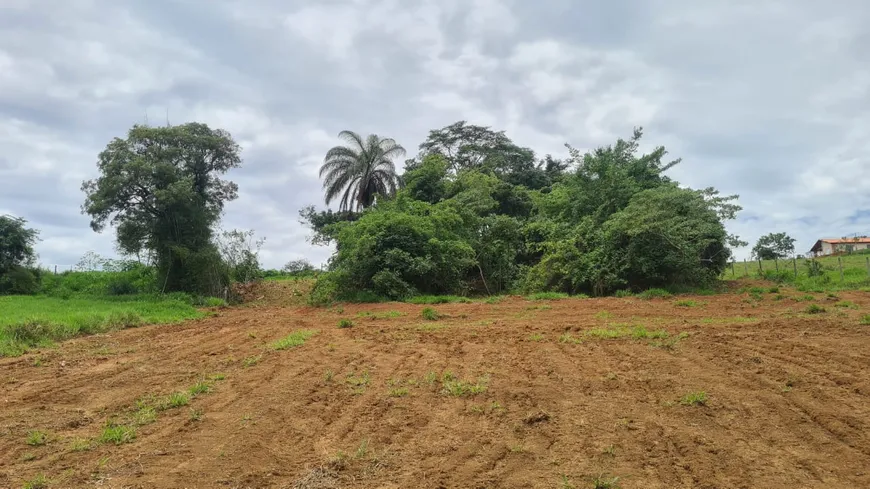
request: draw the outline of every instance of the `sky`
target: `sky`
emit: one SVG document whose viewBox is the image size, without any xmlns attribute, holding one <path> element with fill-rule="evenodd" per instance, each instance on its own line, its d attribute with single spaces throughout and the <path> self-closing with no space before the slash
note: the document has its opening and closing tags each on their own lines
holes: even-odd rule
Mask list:
<svg viewBox="0 0 870 489">
<path fill-rule="evenodd" d="M 537 0 L 116 0 L 1 0 L 0 5 L 0 213 L 23 217 L 42 234 L 37 249 L 42 265 L 70 267 L 87 251 L 114 256 L 113 232 L 94 233 L 82 211 L 81 181 L 97 177 L 96 157 L 114 137 L 123 137 L 133 124 L 161 125 L 197 121 L 228 130 L 242 147 L 243 166 L 226 175 L 240 186 L 239 198 L 227 204 L 222 226 L 227 229 L 251 229 L 266 239 L 260 259 L 268 269 L 302 257 L 323 264 L 333 250 L 307 243 L 308 230 L 298 222 L 298 210 L 309 203 L 325 209 L 317 171 L 327 149 L 340 143 L 337 134 L 344 129 L 393 137 L 413 155 L 430 130 L 462 120 L 504 131 L 517 143 L 542 155 L 566 156 L 565 142 L 584 150 L 606 145 L 642 126 L 644 148 L 662 145 L 683 162 L 668 173 L 682 184 L 695 188 L 716 187 L 726 194 L 739 194 L 744 211 L 727 228 L 751 243 L 764 233 L 785 231 L 797 239 L 797 252 L 806 252 L 818 238 L 870 233 L 870 3 L 860 0 Z"/>
</svg>

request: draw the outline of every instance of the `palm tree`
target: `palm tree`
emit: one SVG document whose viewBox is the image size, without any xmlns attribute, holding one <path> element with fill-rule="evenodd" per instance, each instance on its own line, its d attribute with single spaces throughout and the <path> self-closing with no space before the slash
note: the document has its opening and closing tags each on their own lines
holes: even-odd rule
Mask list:
<svg viewBox="0 0 870 489">
<path fill-rule="evenodd" d="M 347 142 L 347 146 L 336 146 L 328 151 L 319 172 L 326 193 L 325 198 L 327 205 L 342 193 L 339 210 L 348 211 L 365 209 L 373 204 L 377 196 L 390 196 L 395 193 L 399 179 L 392 159 L 405 156 L 405 149 L 390 138 L 381 138 L 373 134 L 364 139 L 356 132 L 344 130 L 338 136 Z"/>
</svg>

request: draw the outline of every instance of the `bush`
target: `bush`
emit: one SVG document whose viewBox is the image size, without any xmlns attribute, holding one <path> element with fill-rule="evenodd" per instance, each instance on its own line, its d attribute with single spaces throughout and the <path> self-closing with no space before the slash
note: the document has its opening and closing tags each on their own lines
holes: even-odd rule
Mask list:
<svg viewBox="0 0 870 489">
<path fill-rule="evenodd" d="M 107 285 L 107 291 L 108 295 L 114 295 L 118 296 L 123 295 L 131 295 L 139 292 L 132 280 L 129 276 L 119 276 L 110 279 Z"/>
<path fill-rule="evenodd" d="M 338 284 L 334 273 L 321 274 L 317 279 L 308 299 L 308 303 L 313 306 L 327 306 L 335 302 L 338 291 Z"/>
<path fill-rule="evenodd" d="M 379 296 L 395 299 L 403 299 L 419 293 L 460 293 L 466 289 L 465 275 L 474 262 L 474 251 L 456 232 L 463 222 L 460 215 L 449 206 L 433 205 L 420 202 L 400 202 L 396 200 L 376 206 L 351 225 L 344 226 L 338 233 L 336 254 L 332 266 L 336 297 L 342 299 L 360 290 L 368 290 Z"/>
<path fill-rule="evenodd" d="M 630 291 L 632 290 L 623 289 L 619 289 L 621 290 L 617 290 L 614 294 L 615 297 L 620 298 L 632 297 L 634 294 Z"/>
<path fill-rule="evenodd" d="M 13 266 L 7 272 L 0 275 L 0 295 L 6 294 L 11 295 L 31 295 L 36 294 L 39 290 L 39 271 L 19 266 Z"/>
<path fill-rule="evenodd" d="M 426 320 L 430 321 L 434 321 L 439 320 L 441 316 L 435 309 L 427 307 L 421 311 L 421 317 Z"/>
</svg>

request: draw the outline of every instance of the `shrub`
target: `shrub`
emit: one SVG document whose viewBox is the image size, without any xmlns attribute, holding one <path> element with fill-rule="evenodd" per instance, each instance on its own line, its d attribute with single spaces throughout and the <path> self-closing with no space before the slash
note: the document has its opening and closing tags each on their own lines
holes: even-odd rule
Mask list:
<svg viewBox="0 0 870 489">
<path fill-rule="evenodd" d="M 313 306 L 328 306 L 335 302 L 338 291 L 338 281 L 334 273 L 327 273 L 319 275 L 309 296 L 308 303 Z"/>
<path fill-rule="evenodd" d="M 630 291 L 632 290 L 624 289 L 619 289 L 621 290 L 617 290 L 614 294 L 615 297 L 620 298 L 632 297 L 634 294 Z"/>
<path fill-rule="evenodd" d="M 29 269 L 21 266 L 14 266 L 5 273 L 0 274 L 0 295 L 4 294 L 15 295 L 31 295 L 36 294 L 39 290 L 39 284 L 38 271 Z"/>
<path fill-rule="evenodd" d="M 138 290 L 130 276 L 120 275 L 109 280 L 107 284 L 107 291 L 108 295 L 114 295 L 118 296 L 123 295 L 129 295 L 136 294 Z"/>
<path fill-rule="evenodd" d="M 357 221 L 341 228 L 337 236 L 337 253 L 331 266 L 336 273 L 334 278 L 337 297 L 341 298 L 358 290 L 370 290 L 377 295 L 393 299 L 403 299 L 418 293 L 457 293 L 465 290 L 466 272 L 474 264 L 474 252 L 469 244 L 461 239 L 457 232 L 463 217 L 451 207 L 397 199 L 379 205 L 366 213 Z"/>
<path fill-rule="evenodd" d="M 827 312 L 825 308 L 816 304 L 811 304 L 804 310 L 808 314 L 818 314 Z"/>
<path fill-rule="evenodd" d="M 434 321 L 439 320 L 441 316 L 435 309 L 427 307 L 422 310 L 421 313 L 422 318 L 429 321 Z"/>
</svg>

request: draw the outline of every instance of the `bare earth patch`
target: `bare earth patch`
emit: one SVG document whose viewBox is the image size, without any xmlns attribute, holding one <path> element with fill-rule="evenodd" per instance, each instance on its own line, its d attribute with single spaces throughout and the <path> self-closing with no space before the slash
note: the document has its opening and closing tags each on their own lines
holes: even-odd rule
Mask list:
<svg viewBox="0 0 870 489">
<path fill-rule="evenodd" d="M 673 299 L 571 299 L 532 302 L 514 297 L 496 303 L 438 304 L 438 320 L 421 320 L 422 304 L 350 305 L 329 309 L 274 305 L 223 309 L 214 317 L 178 325 L 145 327 L 82 338 L 16 358 L 0 359 L 0 487 L 19 487 L 43 475 L 51 487 L 154 488 L 592 488 L 597 481 L 615 481 L 622 488 L 870 488 L 870 326 L 860 324 L 870 305 L 867 293 L 839 293 L 855 307 L 834 307 L 817 296 L 828 312 L 806 315 L 804 302 L 765 296 L 758 302 L 737 294 L 680 298 L 697 302 L 697 307 L 676 307 Z M 150 411 L 145 400 L 190 391 L 189 405 Z M 290 349 L 275 349 L 273 344 L 300 331 L 318 331 Z M 136 432 L 116 443 L 101 442 L 101 433 L 122 426 Z M 353 328 L 337 328 L 343 318 L 355 318 Z"/>
</svg>

